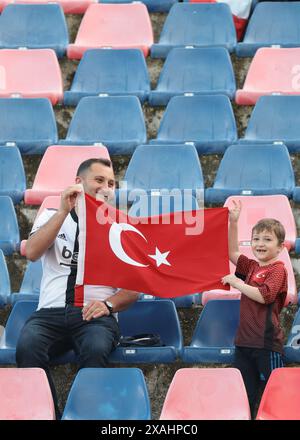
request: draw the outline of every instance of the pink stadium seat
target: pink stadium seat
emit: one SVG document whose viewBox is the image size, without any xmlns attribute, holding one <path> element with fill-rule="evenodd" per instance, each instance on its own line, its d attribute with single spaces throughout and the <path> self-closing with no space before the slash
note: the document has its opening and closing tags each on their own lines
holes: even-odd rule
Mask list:
<svg viewBox="0 0 300 440">
<path fill-rule="evenodd" d="M 293 269 L 291 262 L 290 257 L 286 248 L 285 247 L 279 256 L 279 259 L 284 262 L 288 275 L 288 292 L 285 303 L 286 307 L 289 303 L 296 304 L 298 299 L 297 296 L 297 288 L 294 274 Z M 202 304 L 205 305 L 209 300 L 216 299 L 240 299 L 240 292 L 236 289 L 232 288 L 228 291 L 224 290 L 216 290 L 206 291 L 202 293 Z M 250 258 L 254 258 L 250 246 L 240 246 L 240 251 L 245 255 Z M 230 272 L 235 274 L 235 266 L 230 262 Z"/>
<path fill-rule="evenodd" d="M 45 372 L 39 368 L 0 368 L 0 420 L 55 420 L 55 411 L 51 392 Z"/>
<path fill-rule="evenodd" d="M 58 209 L 60 204 L 61 197 L 59 196 L 47 196 L 43 201 L 37 213 L 36 218 L 43 212 L 43 210 L 47 208 Z M 20 253 L 22 256 L 26 256 L 26 244 L 27 240 L 22 240 L 20 246 Z"/>
<path fill-rule="evenodd" d="M 116 49 L 128 49 L 137 48 L 142 50 L 145 56 L 148 55 L 150 47 L 153 43 L 153 36 L 152 27 L 148 11 L 145 5 L 141 3 L 133 3 L 129 4 L 98 4 L 89 6 L 83 18 L 79 28 L 75 43 L 68 46 L 67 54 L 70 59 L 80 59 L 87 49 L 109 47 Z"/>
<path fill-rule="evenodd" d="M 300 368 L 278 368 L 273 370 L 265 388 L 256 417 L 257 420 L 300 420 Z"/>
<path fill-rule="evenodd" d="M 228 197 L 224 204 L 225 207 L 231 207 L 233 199 L 235 201 L 241 200 L 242 204 L 242 209 L 238 225 L 239 237 L 238 237 L 240 245 L 250 245 L 252 228 L 261 218 L 274 218 L 280 221 L 284 226 L 286 233 L 285 245 L 289 251 L 294 248 L 297 235 L 297 231 L 294 217 L 288 198 L 284 195 L 268 195 L 264 196 L 232 196 Z"/>
<path fill-rule="evenodd" d="M 61 73 L 57 57 L 54 51 L 50 49 L 2 49 L 0 52 L 0 98 L 9 98 L 15 96 L 20 96 L 26 98 L 47 98 L 51 101 L 53 105 L 63 100 L 63 85 Z"/>
<path fill-rule="evenodd" d="M 159 420 L 250 420 L 250 411 L 246 391 L 240 371 L 234 368 L 184 368 L 177 370 L 169 387 L 164 403 L 161 415 Z"/>
<path fill-rule="evenodd" d="M 90 4 L 98 2 L 95 0 L 57 0 L 56 3 L 60 4 L 65 14 L 83 14 L 86 10 Z M 0 12 L 9 4 L 15 3 L 30 4 L 45 4 L 50 3 L 50 0 L 0 0 Z"/>
<path fill-rule="evenodd" d="M 60 195 L 65 188 L 75 182 L 76 172 L 81 162 L 90 158 L 99 157 L 110 159 L 107 148 L 104 146 L 50 146 L 45 152 L 36 174 L 32 189 L 25 190 L 25 204 L 40 205 L 46 197 L 52 195 Z"/>
<path fill-rule="evenodd" d="M 243 89 L 236 92 L 236 100 L 237 104 L 246 105 L 254 105 L 260 96 L 266 95 L 277 94 L 291 95 L 300 94 L 300 68 L 299 64 L 300 52 L 300 48 L 260 48 L 257 51 L 251 63 L 244 85 Z"/>
</svg>

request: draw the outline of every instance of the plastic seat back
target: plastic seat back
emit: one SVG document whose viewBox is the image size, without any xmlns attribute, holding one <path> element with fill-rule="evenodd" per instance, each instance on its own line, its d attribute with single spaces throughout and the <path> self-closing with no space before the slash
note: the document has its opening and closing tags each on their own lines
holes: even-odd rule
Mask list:
<svg viewBox="0 0 300 440">
<path fill-rule="evenodd" d="M 13 146 L 8 147 L 0 147 L 0 195 L 4 196 L 8 196 L 12 199 L 15 204 L 20 203 L 23 198 L 26 187 L 26 182 L 25 173 L 22 160 L 21 155 L 17 147 Z"/>
</svg>

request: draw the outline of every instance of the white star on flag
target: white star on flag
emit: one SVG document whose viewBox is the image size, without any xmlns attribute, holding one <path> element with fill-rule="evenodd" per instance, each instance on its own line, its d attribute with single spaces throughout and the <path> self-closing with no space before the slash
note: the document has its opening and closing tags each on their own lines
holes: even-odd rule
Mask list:
<svg viewBox="0 0 300 440">
<path fill-rule="evenodd" d="M 156 246 L 155 255 L 147 255 L 152 258 L 156 261 L 157 267 L 158 267 L 162 264 L 167 264 L 165 265 L 171 266 L 171 264 L 167 261 L 167 257 L 170 252 L 171 251 L 168 251 L 163 253 L 162 254 Z"/>
</svg>

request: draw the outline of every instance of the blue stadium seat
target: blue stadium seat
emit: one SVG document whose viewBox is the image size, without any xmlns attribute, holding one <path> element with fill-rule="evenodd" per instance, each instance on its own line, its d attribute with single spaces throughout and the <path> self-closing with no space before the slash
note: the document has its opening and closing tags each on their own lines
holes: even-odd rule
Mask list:
<svg viewBox="0 0 300 440">
<path fill-rule="evenodd" d="M 0 101 L 0 111 L 1 115 L 0 122 L 0 145 L 5 144 L 11 145 L 13 142 L 20 150 L 21 154 L 42 154 L 49 145 L 56 144 L 58 139 L 56 122 L 52 105 L 48 99 L 44 98 L 38 98 L 34 99 L 26 98 L 2 98 Z"/>
<path fill-rule="evenodd" d="M 290 332 L 289 332 L 287 341 L 284 347 L 284 362 L 288 364 L 291 363 L 299 363 L 300 361 L 300 310 L 299 308 L 294 318 L 292 326 Z"/>
<path fill-rule="evenodd" d="M 140 369 L 134 368 L 84 368 L 79 371 L 76 376 L 69 392 L 67 401 L 63 413 L 62 420 L 151 420 L 151 410 L 147 387 L 143 373 Z"/>
<path fill-rule="evenodd" d="M 171 51 L 168 56 L 161 71 L 156 89 L 151 91 L 149 97 L 149 104 L 153 106 L 160 105 L 166 105 L 171 97 L 191 93 L 195 95 L 224 94 L 230 98 L 234 97 L 236 89 L 235 79 L 232 65 L 229 53 L 225 48 L 219 47 L 217 48 L 176 48 Z"/>
<path fill-rule="evenodd" d="M 86 97 L 81 100 L 76 108 L 65 140 L 59 140 L 60 144 L 69 145 L 85 145 L 101 143 L 107 147 L 110 154 L 131 154 L 137 145 L 141 144 L 146 142 L 146 130 L 144 117 L 140 102 L 136 96 L 112 97 Z"/>
<path fill-rule="evenodd" d="M 37 301 L 18 301 L 13 307 L 9 316 L 3 333 L 0 339 L 0 364 L 15 364 L 16 362 L 15 356 L 16 352 L 16 347 L 19 336 L 22 329 L 26 321 L 32 313 L 36 310 L 37 306 Z"/>
<path fill-rule="evenodd" d="M 70 91 L 64 92 L 64 104 L 69 105 L 76 105 L 82 97 L 103 94 L 122 96 L 132 95 L 136 96 L 143 102 L 147 99 L 150 91 L 150 80 L 144 55 L 142 51 L 138 49 L 116 49 L 112 50 L 108 49 L 92 49 L 85 52 L 77 68 Z"/>
<path fill-rule="evenodd" d="M 168 12 L 172 5 L 178 2 L 178 0 L 139 0 L 146 5 L 150 13 L 151 12 Z M 101 3 L 116 4 L 131 3 L 137 0 L 100 0 L 97 2 Z"/>
<path fill-rule="evenodd" d="M 191 295 L 187 295 L 173 298 L 172 297 L 168 298 L 175 303 L 176 308 L 190 308 L 194 306 L 195 305 L 200 305 L 201 303 L 200 294 L 189 294 Z M 139 300 L 142 301 L 156 300 L 160 300 L 163 298 L 153 296 L 148 294 L 140 294 L 140 296 Z"/>
<path fill-rule="evenodd" d="M 236 124 L 231 104 L 229 98 L 223 95 L 204 95 L 202 96 L 178 96 L 171 98 L 164 114 L 158 131 L 157 138 L 150 141 L 150 143 L 163 144 L 193 142 L 199 154 L 208 154 L 223 153 L 228 146 L 237 141 L 237 133 Z"/>
<path fill-rule="evenodd" d="M 254 55 L 258 48 L 276 45 L 282 47 L 300 47 L 300 2 L 295 2 L 287 1 L 285 2 L 264 2 L 257 4 L 249 21 L 243 42 L 237 44 L 236 49 L 237 56 L 244 56 L 248 57 Z"/>
<path fill-rule="evenodd" d="M 64 56 L 67 46 L 69 42 L 67 26 L 64 14 L 60 5 L 56 4 L 12 4 L 5 7 L 1 15 L 0 28 L 0 48 L 16 49 L 20 47 L 26 47 L 32 49 L 40 49 L 44 48 L 53 49 L 56 53 L 58 57 Z"/>
<path fill-rule="evenodd" d="M 152 195 L 168 193 L 172 190 L 181 191 L 185 190 L 198 198 L 201 190 L 203 194 L 204 185 L 201 165 L 194 145 L 140 145 L 134 152 L 131 158 L 126 171 L 123 182 L 120 182 L 120 188 L 117 193 L 120 201 L 124 197 L 126 201 L 133 202 L 137 196 L 146 192 Z"/>
<path fill-rule="evenodd" d="M 18 224 L 16 214 L 12 200 L 9 196 L 0 196 L 0 216 L 1 220 L 0 237 L 0 247 L 3 251 L 4 255 L 9 255 L 18 250 L 20 242 L 20 237 Z"/>
<path fill-rule="evenodd" d="M 19 292 L 13 293 L 10 295 L 9 300 L 10 303 L 13 304 L 17 301 L 22 300 L 33 300 L 38 301 L 39 296 L 40 292 L 40 287 L 42 275 L 42 264 L 40 259 L 34 262 L 28 261 L 24 276 L 22 282 Z"/>
<path fill-rule="evenodd" d="M 197 362 L 202 363 L 224 363 L 229 364 L 233 362 L 234 356 L 234 340 L 239 321 L 240 300 L 211 300 L 206 304 L 201 313 L 192 338 L 190 346 L 185 346 L 183 350 L 182 359 L 184 362 L 191 363 Z"/>
<path fill-rule="evenodd" d="M 244 137 L 239 140 L 239 143 L 278 143 L 282 142 L 286 145 L 291 153 L 300 152 L 300 116 L 298 111 L 300 104 L 300 96 L 282 96 L 261 96 L 256 103 L 250 118 Z"/>
<path fill-rule="evenodd" d="M 3 253 L 1 249 L 0 250 L 0 307 L 1 307 L 6 304 L 11 292 L 11 288 L 9 274 L 5 258 Z"/>
<path fill-rule="evenodd" d="M 176 361 L 181 355 L 183 345 L 182 334 L 179 320 L 174 303 L 169 300 L 159 301 L 138 301 L 127 310 L 118 314 L 120 328 L 122 336 L 133 336 L 139 334 L 149 333 L 159 335 L 164 346 L 128 347 L 123 347 L 119 346 L 111 355 L 109 361 L 119 363 L 170 363 Z M 0 364 L 15 363 L 15 359 L 16 345 L 22 328 L 29 316 L 36 310 L 38 303 L 33 300 L 20 300 L 15 303 L 10 314 L 3 334 L 0 340 Z M 76 357 L 73 350 L 70 350 L 50 360 L 53 365 L 76 362 Z"/>
<path fill-rule="evenodd" d="M 124 363 L 169 363 L 173 362 L 180 357 L 182 349 L 182 334 L 178 316 L 173 302 L 167 299 L 159 301 L 138 301 L 125 311 L 118 314 L 120 328 L 122 336 L 133 336 L 139 334 L 156 334 L 160 336 L 163 346 L 131 347 L 117 347 L 110 357 L 110 362 Z"/>
<path fill-rule="evenodd" d="M 0 146 L 0 196 L 8 196 L 12 199 L 15 204 L 20 203 L 23 198 L 26 187 L 26 182 L 25 173 L 21 156 L 20 152 L 16 146 Z"/>
<path fill-rule="evenodd" d="M 205 46 L 221 46 L 232 52 L 235 48 L 237 42 L 236 37 L 236 33 L 230 8 L 227 4 L 220 3 L 216 4 L 186 4 L 178 3 L 173 5 L 167 17 L 162 30 L 158 44 L 153 44 L 151 48 L 151 57 L 156 58 L 164 58 L 172 48 L 186 46 L 192 46 L 196 47 Z"/>
<path fill-rule="evenodd" d="M 282 194 L 291 197 L 295 186 L 294 174 L 288 150 L 286 146 L 282 144 L 278 145 L 268 144 L 259 145 L 233 145 L 227 148 L 218 169 L 213 188 L 208 188 L 205 192 L 205 200 L 209 203 L 223 203 L 231 195 L 263 195 Z"/>
</svg>

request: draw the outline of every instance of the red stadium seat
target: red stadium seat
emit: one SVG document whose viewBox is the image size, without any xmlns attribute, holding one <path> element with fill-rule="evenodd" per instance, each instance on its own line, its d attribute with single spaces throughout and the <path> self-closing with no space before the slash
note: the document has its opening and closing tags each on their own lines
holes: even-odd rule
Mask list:
<svg viewBox="0 0 300 440">
<path fill-rule="evenodd" d="M 56 2 L 61 6 L 65 14 L 82 14 L 85 12 L 89 5 L 96 2 L 95 0 L 57 0 Z M 30 4 L 46 4 L 51 2 L 48 0 L 0 0 L 0 11 L 2 11 L 5 6 L 9 4 L 15 3 Z"/>
<path fill-rule="evenodd" d="M 167 395 L 165 399 L 161 415 L 160 420 L 250 420 L 250 411 L 246 391 L 240 371 L 234 368 L 184 368 L 177 370 L 169 387 Z"/>
<path fill-rule="evenodd" d="M 16 96 L 27 98 L 48 98 L 54 105 L 63 100 L 63 85 L 61 73 L 58 61 L 55 52 L 51 49 L 2 49 L 0 52 L 0 98 L 8 98 Z"/>
<path fill-rule="evenodd" d="M 300 48 L 260 48 L 257 51 L 251 63 L 244 85 L 243 89 L 236 91 L 236 103 L 243 105 L 254 105 L 260 96 L 266 95 L 277 94 L 291 95 L 300 94 L 300 69 L 299 64 Z"/>
<path fill-rule="evenodd" d="M 298 299 L 297 294 L 297 288 L 294 274 L 293 269 L 291 262 L 290 257 L 286 248 L 279 254 L 279 260 L 283 261 L 288 275 L 288 292 L 285 303 L 286 307 L 289 303 L 296 304 Z M 202 304 L 205 305 L 209 300 L 216 299 L 239 299 L 241 294 L 238 290 L 231 287 L 229 291 L 223 290 L 216 290 L 206 291 L 202 293 Z M 250 246 L 240 246 L 240 251 L 245 255 L 250 258 L 255 259 L 252 253 Z M 234 274 L 235 272 L 235 266 L 230 263 L 230 272 Z"/>
<path fill-rule="evenodd" d="M 256 417 L 257 420 L 300 420 L 300 368 L 277 368 L 272 371 L 263 394 Z"/>
<path fill-rule="evenodd" d="M 37 205 L 41 204 L 46 197 L 52 195 L 60 195 L 63 190 L 68 186 L 74 184 L 77 170 L 81 162 L 90 158 L 103 158 L 110 159 L 108 151 L 105 146 L 50 146 L 46 151 L 38 168 L 32 188 L 25 191 L 25 203 L 28 204 Z"/>
<path fill-rule="evenodd" d="M 55 414 L 54 405 L 50 388 L 45 371 L 39 368 L 0 368 L 0 420 L 55 420 Z"/>
<path fill-rule="evenodd" d="M 68 58 L 75 59 L 80 59 L 87 49 L 109 47 L 116 49 L 128 49 L 137 48 L 142 50 L 146 57 L 153 42 L 153 36 L 152 27 L 148 11 L 145 5 L 140 3 L 133 3 L 131 4 L 102 4 L 90 5 L 83 18 L 74 44 L 70 44 L 67 52 Z"/>
<path fill-rule="evenodd" d="M 288 198 L 284 195 L 267 195 L 265 196 L 232 196 L 228 197 L 224 204 L 225 207 L 231 207 L 233 199 L 235 201 L 241 200 L 242 204 L 242 209 L 238 224 L 239 241 L 240 245 L 250 245 L 252 228 L 261 218 L 274 218 L 280 221 L 283 225 L 286 231 L 285 244 L 288 250 L 294 248 L 297 236 L 297 231 L 294 217 Z"/>
</svg>

